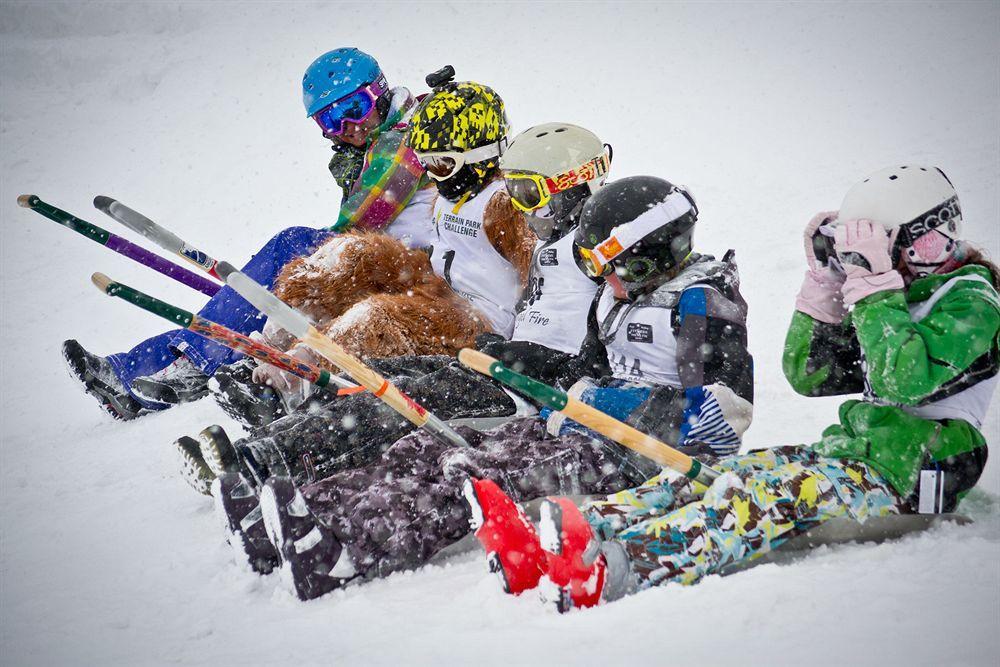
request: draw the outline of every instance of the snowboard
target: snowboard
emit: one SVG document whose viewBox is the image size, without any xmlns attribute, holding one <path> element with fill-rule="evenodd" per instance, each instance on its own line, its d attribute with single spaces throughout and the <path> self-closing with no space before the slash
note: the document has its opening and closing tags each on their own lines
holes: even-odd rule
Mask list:
<svg viewBox="0 0 1000 667">
<path fill-rule="evenodd" d="M 846 517 L 831 519 L 811 530 L 788 540 L 779 547 L 756 558 L 732 564 L 723 568 L 721 574 L 727 576 L 767 563 L 784 563 L 804 557 L 813 549 L 822 546 L 830 546 L 854 542 L 881 543 L 948 523 L 963 525 L 972 523 L 972 519 L 960 514 L 907 514 L 870 518 L 863 524 Z"/>
</svg>

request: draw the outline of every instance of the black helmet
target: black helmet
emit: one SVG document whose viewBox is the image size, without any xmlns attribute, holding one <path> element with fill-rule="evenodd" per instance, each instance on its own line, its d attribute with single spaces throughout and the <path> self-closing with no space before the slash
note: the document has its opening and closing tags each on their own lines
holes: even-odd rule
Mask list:
<svg viewBox="0 0 1000 667">
<path fill-rule="evenodd" d="M 650 176 L 635 176 L 610 182 L 591 196 L 584 205 L 575 237 L 584 266 L 590 275 L 607 275 L 612 269 L 624 285 L 630 298 L 651 290 L 675 274 L 676 270 L 692 251 L 692 237 L 698 210 L 694 200 L 686 190 L 663 179 Z"/>
</svg>

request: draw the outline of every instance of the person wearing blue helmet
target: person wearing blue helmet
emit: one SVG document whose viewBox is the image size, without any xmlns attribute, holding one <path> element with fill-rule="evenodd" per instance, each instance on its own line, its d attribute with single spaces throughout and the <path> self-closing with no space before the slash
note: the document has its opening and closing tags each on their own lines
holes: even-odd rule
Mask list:
<svg viewBox="0 0 1000 667">
<path fill-rule="evenodd" d="M 323 134 L 334 142 L 335 155 L 330 168 L 346 193 L 338 220 L 328 230 L 294 226 L 278 233 L 253 256 L 242 271 L 270 289 L 284 266 L 292 259 L 312 253 L 335 232 L 357 227 L 378 230 L 399 217 L 415 231 L 430 230 L 430 195 L 415 196 L 420 188 L 429 185 L 417 159 L 404 144 L 402 130 L 415 101 L 406 88 L 389 89 L 375 59 L 357 49 L 345 48 L 326 53 L 309 66 L 302 84 L 307 113 L 323 128 Z M 240 354 L 189 331 L 176 329 L 143 341 L 127 352 L 101 356 L 90 352 L 75 340 L 64 341 L 62 352 L 72 374 L 111 416 L 126 420 L 203 397 L 209 392 L 208 381 L 216 371 L 241 359 Z M 246 335 L 262 329 L 265 317 L 226 286 L 198 314 Z M 411 209 L 408 216 L 398 215 L 406 209 Z"/>
<path fill-rule="evenodd" d="M 337 221 L 330 227 L 335 231 L 354 229 L 383 231 L 411 247 L 423 247 L 431 244 L 431 202 L 434 190 L 416 156 L 404 141 L 405 131 L 417 101 L 405 87 L 389 88 L 385 75 L 374 58 L 356 48 L 338 48 L 323 54 L 308 67 L 303 78 L 303 101 L 307 115 L 315 121 L 325 137 L 331 141 L 334 154 L 328 167 L 344 194 Z"/>
</svg>

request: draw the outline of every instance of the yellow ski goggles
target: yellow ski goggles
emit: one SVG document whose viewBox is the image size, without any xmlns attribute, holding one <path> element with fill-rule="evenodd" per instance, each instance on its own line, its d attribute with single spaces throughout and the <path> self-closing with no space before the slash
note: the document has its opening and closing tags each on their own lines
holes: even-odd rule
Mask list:
<svg viewBox="0 0 1000 667">
<path fill-rule="evenodd" d="M 611 272 L 612 267 L 610 262 L 604 264 L 593 250 L 577 245 L 576 248 L 582 261 L 583 267 L 588 275 L 595 278 L 606 275 Z"/>
<path fill-rule="evenodd" d="M 553 195 L 595 179 L 607 173 L 609 166 L 607 154 L 603 154 L 573 170 L 551 177 L 546 177 L 536 173 L 510 171 L 504 173 L 506 187 L 514 206 L 525 213 L 529 213 L 548 204 Z"/>
</svg>

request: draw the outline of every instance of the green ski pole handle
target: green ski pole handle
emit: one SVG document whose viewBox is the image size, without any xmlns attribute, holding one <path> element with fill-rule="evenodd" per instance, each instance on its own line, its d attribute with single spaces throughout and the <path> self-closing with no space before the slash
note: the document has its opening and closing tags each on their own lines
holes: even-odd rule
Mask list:
<svg viewBox="0 0 1000 667">
<path fill-rule="evenodd" d="M 357 387 L 333 375 L 328 371 L 298 359 L 256 340 L 141 292 L 124 284 L 114 281 L 102 273 L 93 273 L 92 282 L 105 294 L 120 298 L 142 309 L 166 319 L 176 325 L 218 342 L 232 349 L 293 374 L 321 388 L 333 383 L 340 387 L 338 396 L 363 391 L 363 387 Z"/>
<path fill-rule="evenodd" d="M 468 368 L 493 378 L 552 409 L 664 466 L 669 467 L 708 487 L 720 473 L 665 443 L 586 404 L 558 389 L 511 370 L 490 355 L 465 347 L 458 354 L 459 361 Z"/>
</svg>

